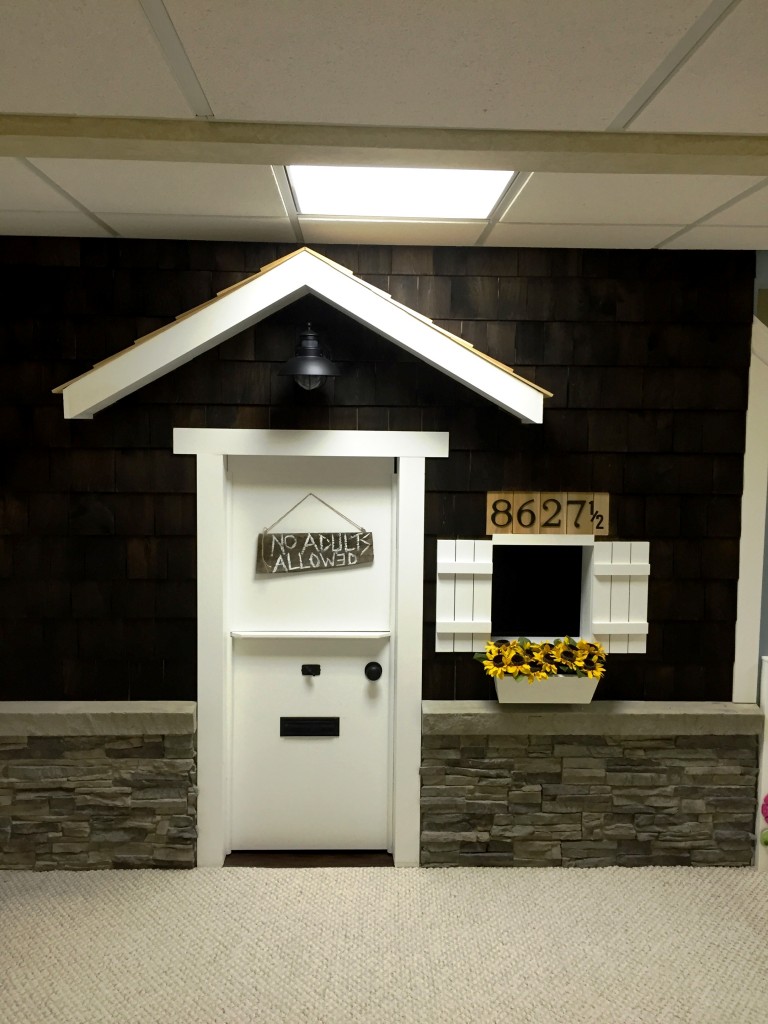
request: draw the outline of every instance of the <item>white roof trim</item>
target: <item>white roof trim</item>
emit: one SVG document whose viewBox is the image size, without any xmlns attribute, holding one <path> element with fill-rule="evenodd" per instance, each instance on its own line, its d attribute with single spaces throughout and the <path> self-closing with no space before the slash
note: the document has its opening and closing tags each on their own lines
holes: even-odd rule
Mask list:
<svg viewBox="0 0 768 1024">
<path fill-rule="evenodd" d="M 56 389 L 63 397 L 65 418 L 91 418 L 93 414 L 242 331 L 307 294 L 313 294 L 527 423 L 543 422 L 543 397 L 549 394 L 506 367 L 359 278 L 346 269 L 311 250 L 304 248 L 264 268 L 262 272 L 223 292 L 214 299 L 180 316 L 177 320 L 95 366 L 92 370 Z"/>
</svg>

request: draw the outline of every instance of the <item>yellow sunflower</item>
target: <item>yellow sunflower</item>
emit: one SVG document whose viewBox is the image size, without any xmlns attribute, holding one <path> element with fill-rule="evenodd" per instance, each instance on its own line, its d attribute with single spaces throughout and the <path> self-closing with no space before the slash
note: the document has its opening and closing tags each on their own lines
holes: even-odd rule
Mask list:
<svg viewBox="0 0 768 1024">
<path fill-rule="evenodd" d="M 596 641 L 591 641 L 588 645 L 592 653 L 599 659 L 604 661 L 606 657 L 606 653 L 603 645 Z"/>
<path fill-rule="evenodd" d="M 527 667 L 528 682 L 533 683 L 534 681 L 546 679 L 549 674 L 541 660 L 536 656 L 532 656 L 528 662 Z"/>
<path fill-rule="evenodd" d="M 589 678 L 593 678 L 599 680 L 603 675 L 605 671 L 605 654 L 600 644 L 587 643 L 588 649 L 583 661 L 582 670 Z"/>
<path fill-rule="evenodd" d="M 526 675 L 531 671 L 528 664 L 528 659 L 524 649 L 518 644 L 510 645 L 506 669 L 506 673 L 511 675 L 516 678 L 519 674 Z"/>
<path fill-rule="evenodd" d="M 482 663 L 487 674 L 491 676 L 500 678 L 506 673 L 509 662 L 510 654 L 509 644 L 504 642 L 498 643 L 490 640 L 486 645 L 486 657 Z"/>
<path fill-rule="evenodd" d="M 587 677 L 599 680 L 603 676 L 605 669 L 604 665 L 597 662 L 590 658 L 585 660 L 583 667 L 583 672 Z"/>
<path fill-rule="evenodd" d="M 556 674 L 558 671 L 557 653 L 554 645 L 548 642 L 537 645 L 538 649 L 536 655 L 542 666 L 543 678 L 548 674 Z"/>
<path fill-rule="evenodd" d="M 568 637 L 556 644 L 556 656 L 559 663 L 567 670 L 569 669 L 575 671 L 583 668 L 584 658 L 587 652 L 580 650 L 578 646 Z"/>
</svg>

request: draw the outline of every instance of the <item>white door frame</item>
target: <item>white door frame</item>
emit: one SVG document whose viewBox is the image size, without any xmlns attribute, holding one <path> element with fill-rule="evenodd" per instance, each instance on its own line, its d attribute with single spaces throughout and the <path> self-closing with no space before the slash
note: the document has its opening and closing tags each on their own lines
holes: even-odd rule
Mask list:
<svg viewBox="0 0 768 1024">
<path fill-rule="evenodd" d="M 205 428 L 174 428 L 174 453 L 197 456 L 198 794 L 198 866 L 221 866 L 229 850 L 230 823 L 232 676 L 232 626 L 227 605 L 229 520 L 231 486 L 227 474 L 227 455 L 391 458 L 397 460 L 394 526 L 396 545 L 392 576 L 394 591 L 392 633 L 393 695 L 392 850 L 396 866 L 416 866 L 419 862 L 420 828 L 419 803 L 419 771 L 421 751 L 421 665 L 422 649 L 425 458 L 448 456 L 449 434 L 433 432 L 377 431 L 251 430 Z"/>
</svg>

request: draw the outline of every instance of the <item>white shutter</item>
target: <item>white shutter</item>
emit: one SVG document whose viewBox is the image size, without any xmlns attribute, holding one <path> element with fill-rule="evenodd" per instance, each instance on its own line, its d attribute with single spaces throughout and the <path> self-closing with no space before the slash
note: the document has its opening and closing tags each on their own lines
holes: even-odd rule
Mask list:
<svg viewBox="0 0 768 1024">
<path fill-rule="evenodd" d="M 646 649 L 648 589 L 648 578 L 650 571 L 648 542 L 595 541 L 592 567 L 591 632 L 595 639 L 602 643 L 608 653 L 644 653 Z"/>
<path fill-rule="evenodd" d="M 490 635 L 491 628 L 492 560 L 492 542 L 487 540 L 437 540 L 436 629 L 436 652 L 468 652 L 481 651 Z"/>
</svg>

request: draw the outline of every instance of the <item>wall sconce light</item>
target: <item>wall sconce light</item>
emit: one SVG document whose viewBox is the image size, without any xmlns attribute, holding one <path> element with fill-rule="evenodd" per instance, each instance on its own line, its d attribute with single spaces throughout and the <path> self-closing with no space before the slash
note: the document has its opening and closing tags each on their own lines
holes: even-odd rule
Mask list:
<svg viewBox="0 0 768 1024">
<path fill-rule="evenodd" d="M 292 375 L 297 384 L 305 390 L 313 390 L 323 385 L 327 377 L 340 375 L 341 370 L 323 354 L 319 346 L 318 336 L 309 322 L 306 328 L 300 333 L 298 345 L 294 356 L 289 359 L 279 371 L 279 375 Z"/>
</svg>

